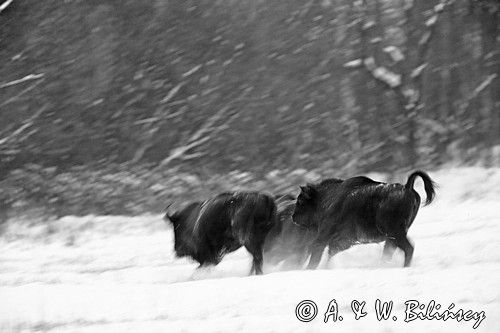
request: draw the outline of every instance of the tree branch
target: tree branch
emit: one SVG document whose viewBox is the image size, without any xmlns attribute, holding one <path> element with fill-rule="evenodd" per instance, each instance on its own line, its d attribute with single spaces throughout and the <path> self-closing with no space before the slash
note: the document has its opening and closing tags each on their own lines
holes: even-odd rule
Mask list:
<svg viewBox="0 0 500 333">
<path fill-rule="evenodd" d="M 14 0 L 8 0 L 6 1 L 2 4 L 0 6 L 0 13 L 8 7 L 13 1 Z"/>
<path fill-rule="evenodd" d="M 235 102 L 242 100 L 253 88 L 246 88 L 240 96 L 232 101 L 206 120 L 204 124 L 189 137 L 184 144 L 176 147 L 171 150 L 169 155 L 161 161 L 157 167 L 153 169 L 153 172 L 167 165 L 175 159 L 184 159 L 184 157 L 193 158 L 193 156 L 201 156 L 201 153 L 194 153 L 187 155 L 187 153 L 193 149 L 202 145 L 212 139 L 214 135 L 227 128 L 228 124 L 240 114 L 236 112 L 228 116 L 226 120 L 217 126 L 214 125 L 225 116 Z"/>
<path fill-rule="evenodd" d="M 376 80 L 380 81 L 388 86 L 392 89 L 398 88 L 401 84 L 401 75 L 393 72 L 382 66 L 376 66 L 374 57 L 369 57 L 364 59 L 363 63 L 368 71 Z"/>
<path fill-rule="evenodd" d="M 153 137 L 159 130 L 163 124 L 165 120 L 169 118 L 169 112 L 164 113 L 165 107 L 157 107 L 157 108 L 152 117 L 135 122 L 135 124 L 143 124 L 142 132 L 147 134 L 145 138 L 144 137 L 143 143 L 136 151 L 132 159 L 131 158 L 131 163 L 136 163 L 140 161 L 148 149 L 154 144 Z M 160 105 L 167 103 L 172 100 L 175 96 L 186 83 L 182 82 L 172 88 L 167 94 L 160 102 Z"/>
<path fill-rule="evenodd" d="M 465 100 L 463 104 L 462 103 L 460 107 L 458 113 L 461 114 L 465 113 L 468 109 L 472 101 L 479 96 L 479 94 L 491 84 L 498 76 L 498 74 L 492 74 L 488 76 L 472 91 L 472 92 Z"/>
<path fill-rule="evenodd" d="M 417 61 L 417 66 L 421 66 L 427 56 L 429 50 L 429 46 L 431 41 L 436 33 L 438 22 L 444 10 L 454 2 L 454 0 L 441 0 L 438 4 L 434 6 L 432 15 L 425 23 L 425 25 L 428 29 L 422 36 L 418 42 Z"/>
<path fill-rule="evenodd" d="M 31 74 L 24 77 L 23 78 L 8 82 L 0 85 L 0 88 L 4 88 L 8 87 L 25 82 L 27 81 L 39 79 L 43 78 L 46 75 L 43 73 L 39 73 L 41 74 Z"/>
<path fill-rule="evenodd" d="M 0 108 L 1 107 L 12 102 L 16 100 L 23 95 L 28 92 L 32 90 L 37 86 L 44 81 L 44 78 L 41 79 L 33 84 L 27 88 L 23 90 L 18 94 L 8 99 L 0 104 Z"/>
<path fill-rule="evenodd" d="M 169 102 L 179 91 L 186 83 L 185 82 L 181 82 L 169 91 L 165 97 L 160 101 L 160 104 L 163 104 Z"/>
<path fill-rule="evenodd" d="M 13 149 L 13 147 L 7 147 L 18 144 L 26 140 L 30 136 L 37 132 L 37 128 L 21 136 L 22 133 L 33 125 L 35 120 L 47 109 L 47 105 L 45 105 L 41 108 L 34 114 L 29 118 L 24 121 L 19 128 L 18 128 L 9 135 L 5 137 L 0 139 L 0 145 L 5 147 L 0 147 L 2 152 Z"/>
</svg>

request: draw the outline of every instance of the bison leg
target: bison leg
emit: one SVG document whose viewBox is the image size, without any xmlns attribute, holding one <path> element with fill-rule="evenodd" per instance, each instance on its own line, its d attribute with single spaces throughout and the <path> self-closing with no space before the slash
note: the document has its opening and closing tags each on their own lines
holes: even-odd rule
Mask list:
<svg viewBox="0 0 500 333">
<path fill-rule="evenodd" d="M 384 230 L 388 233 L 385 246 L 384 247 L 384 253 L 389 253 L 391 250 L 385 248 L 393 244 L 398 248 L 400 248 L 405 253 L 404 267 L 410 266 L 414 250 L 413 246 L 410 242 L 407 237 L 407 228 L 408 224 L 405 219 L 387 217 L 385 220 L 383 215 L 376 218 L 380 221 L 389 221 L 382 230 Z"/>
<path fill-rule="evenodd" d="M 397 246 L 394 238 L 387 238 L 384 245 L 382 257 L 383 261 L 390 261 Z"/>
<path fill-rule="evenodd" d="M 410 266 L 414 250 L 414 247 L 410 242 L 405 234 L 403 234 L 396 237 L 395 236 L 395 240 L 397 247 L 404 251 L 405 257 L 404 263 L 404 267 L 406 267 Z"/>
<path fill-rule="evenodd" d="M 316 243 L 311 246 L 311 256 L 308 264 L 307 269 L 316 269 L 318 265 L 321 260 L 323 252 L 326 246 L 326 242 L 322 241 L 317 241 Z"/>
<path fill-rule="evenodd" d="M 329 242 L 329 249 L 328 253 L 329 255 L 329 259 L 338 253 L 346 250 L 350 248 L 353 244 L 353 242 L 348 239 L 334 239 Z"/>
<path fill-rule="evenodd" d="M 252 256 L 253 257 L 252 266 L 250 271 L 250 275 L 254 274 L 259 275 L 263 273 L 262 269 L 263 261 L 263 251 L 262 249 L 264 241 L 259 239 L 252 239 L 244 246 L 247 250 Z"/>
<path fill-rule="evenodd" d="M 254 274 L 259 275 L 263 274 L 262 268 L 263 260 L 262 249 L 253 249 L 248 251 L 253 255 L 253 257 L 252 266 L 250 271 L 250 275 Z"/>
<path fill-rule="evenodd" d="M 260 254 L 255 254 L 253 260 L 251 272 L 253 271 L 257 275 L 261 275 L 263 274 L 262 267 L 263 260 L 262 257 L 262 252 L 258 253 Z"/>
</svg>

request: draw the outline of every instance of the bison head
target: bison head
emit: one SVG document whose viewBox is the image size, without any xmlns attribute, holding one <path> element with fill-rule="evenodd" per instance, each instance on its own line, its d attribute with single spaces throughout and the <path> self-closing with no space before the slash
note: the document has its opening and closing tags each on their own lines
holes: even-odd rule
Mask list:
<svg viewBox="0 0 500 333">
<path fill-rule="evenodd" d="M 316 216 L 315 216 L 317 209 L 318 197 L 318 193 L 314 185 L 308 184 L 308 185 L 300 187 L 301 191 L 297 199 L 292 217 L 294 223 L 305 228 L 310 229 L 317 225 L 316 222 Z"/>
<path fill-rule="evenodd" d="M 181 210 L 171 213 L 168 210 L 168 206 L 164 219 L 170 222 L 173 228 L 174 234 L 174 249 L 177 257 L 192 256 L 194 252 L 193 235 L 193 227 L 196 220 L 197 213 L 202 203 L 197 202 L 193 202 Z"/>
</svg>

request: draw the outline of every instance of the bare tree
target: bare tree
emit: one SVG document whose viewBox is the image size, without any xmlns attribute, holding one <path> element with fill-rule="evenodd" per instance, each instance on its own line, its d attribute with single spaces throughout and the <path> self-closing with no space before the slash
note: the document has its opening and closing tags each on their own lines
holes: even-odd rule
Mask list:
<svg viewBox="0 0 500 333">
<path fill-rule="evenodd" d="M 378 50 L 369 46 L 375 44 L 376 49 L 378 43 L 372 43 L 374 38 L 382 38 L 382 36 L 373 36 L 373 30 L 377 23 L 368 19 L 366 3 L 359 4 L 358 19 L 361 43 L 366 46 L 361 48 L 361 54 L 359 58 L 348 62 L 343 66 L 349 68 L 358 68 L 362 67 L 378 82 L 395 94 L 396 100 L 406 119 L 405 133 L 408 137 L 405 143 L 407 163 L 411 166 L 415 166 L 417 162 L 416 121 L 418 113 L 424 106 L 422 101 L 423 89 L 423 73 L 428 65 L 427 59 L 429 46 L 435 34 L 436 28 L 442 13 L 453 1 L 449 0 L 442 0 L 430 9 L 430 15 L 424 15 L 429 4 L 425 4 L 421 1 L 414 1 L 404 2 L 404 11 L 406 31 L 406 41 L 402 48 L 392 45 L 384 47 L 384 51 L 389 55 L 397 72 L 377 63 L 376 55 Z"/>
<path fill-rule="evenodd" d="M 13 126 L 9 126 L 1 131 L 0 132 L 0 162 L 4 159 L 12 159 L 14 156 L 22 151 L 22 144 L 30 137 L 38 131 L 38 129 L 35 125 L 35 122 L 40 116 L 47 108 L 47 105 L 44 105 L 30 117 L 26 119 L 16 128 Z"/>
<path fill-rule="evenodd" d="M 500 79 L 497 77 L 500 72 L 500 44 L 498 39 L 500 30 L 500 2 L 490 1 L 477 1 L 480 3 L 479 14 L 481 33 L 481 72 L 485 85 L 482 90 L 484 90 L 482 102 L 484 108 L 490 111 L 488 116 L 488 120 L 485 125 L 487 134 L 487 146 L 491 147 L 500 144 Z"/>
<path fill-rule="evenodd" d="M 203 156 L 206 152 L 201 151 L 193 152 L 192 151 L 200 147 L 215 137 L 215 135 L 227 128 L 229 123 L 239 115 L 239 112 L 235 111 L 231 112 L 234 104 L 242 100 L 254 89 L 250 87 L 243 90 L 241 94 L 204 121 L 204 122 L 199 128 L 188 135 L 187 139 L 180 143 L 170 151 L 169 155 L 163 159 L 153 171 L 155 171 L 166 166 L 176 159 L 186 160 Z"/>
<path fill-rule="evenodd" d="M 141 132 L 144 133 L 141 139 L 141 145 L 136 151 L 130 163 L 135 163 L 140 162 L 146 151 L 156 143 L 153 139 L 165 122 L 173 116 L 167 107 L 167 103 L 175 97 L 179 91 L 186 83 L 182 82 L 173 87 L 162 100 L 159 105 L 156 109 L 152 117 L 136 122 L 136 124 L 143 124 Z"/>
</svg>

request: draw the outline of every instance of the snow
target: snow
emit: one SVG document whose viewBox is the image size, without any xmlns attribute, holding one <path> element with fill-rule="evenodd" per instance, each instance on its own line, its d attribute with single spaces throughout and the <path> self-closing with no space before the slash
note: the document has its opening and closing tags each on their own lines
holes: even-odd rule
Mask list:
<svg viewBox="0 0 500 333">
<path fill-rule="evenodd" d="M 402 268 L 402 254 L 398 251 L 390 263 L 381 263 L 382 244 L 360 245 L 322 262 L 321 269 L 313 271 L 280 271 L 278 267 L 265 266 L 264 276 L 246 276 L 250 268 L 250 256 L 243 248 L 225 257 L 219 266 L 205 270 L 197 270 L 194 262 L 174 257 L 172 231 L 159 216 L 128 217 L 112 216 L 65 217 L 49 223 L 16 220 L 10 222 L 0 238 L 0 332 L 268 332 L 304 332 L 321 331 L 360 332 L 472 332 L 474 321 L 467 322 L 427 320 L 404 321 L 405 301 L 414 299 L 426 304 L 433 299 L 445 309 L 452 303 L 460 309 L 485 312 L 486 318 L 475 331 L 482 332 L 500 332 L 500 211 L 500 169 L 455 168 L 430 173 L 439 185 L 437 200 L 428 207 L 422 207 L 408 235 L 416 246 L 411 268 Z M 314 301 L 318 308 L 318 316 L 310 322 L 300 322 L 295 316 L 295 306 L 305 299 Z M 375 299 L 394 302 L 393 313 L 398 320 L 377 321 L 374 311 Z M 343 321 L 323 323 L 324 314 L 332 298 L 336 300 Z M 366 317 L 355 320 L 351 308 L 351 300 L 366 301 Z M 416 187 L 422 194 L 421 183 Z"/>
</svg>

